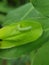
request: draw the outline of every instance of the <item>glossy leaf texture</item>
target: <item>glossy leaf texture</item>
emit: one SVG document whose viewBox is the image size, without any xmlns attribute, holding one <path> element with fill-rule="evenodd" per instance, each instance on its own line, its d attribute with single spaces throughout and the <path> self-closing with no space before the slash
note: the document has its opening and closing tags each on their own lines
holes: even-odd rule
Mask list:
<svg viewBox="0 0 49 65">
<path fill-rule="evenodd" d="M 31 0 L 31 2 L 32 2 L 34 7 L 44 15 L 47 17 L 49 17 L 49 0 Z"/>
</svg>

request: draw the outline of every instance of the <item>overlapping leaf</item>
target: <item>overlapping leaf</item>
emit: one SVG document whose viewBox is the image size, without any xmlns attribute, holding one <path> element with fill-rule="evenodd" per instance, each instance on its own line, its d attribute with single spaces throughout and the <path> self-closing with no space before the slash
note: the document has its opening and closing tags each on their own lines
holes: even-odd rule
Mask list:
<svg viewBox="0 0 49 65">
<path fill-rule="evenodd" d="M 14 8 L 7 5 L 6 2 L 2 1 L 4 2 L 0 2 L 0 11 L 2 12 L 6 12 L 6 13 L 14 9 Z"/>
<path fill-rule="evenodd" d="M 49 41 L 47 41 L 38 51 L 34 59 L 33 65 L 49 65 Z"/>
<path fill-rule="evenodd" d="M 5 20 L 5 22 L 3 22 L 3 25 L 7 25 L 20 21 L 24 19 L 28 19 L 33 18 L 33 19 L 42 17 L 41 18 L 44 16 L 43 15 L 35 9 L 31 3 L 27 3 L 29 4 L 25 4 L 25 5 L 15 9 L 15 10 L 10 11 L 7 16 Z"/>
<path fill-rule="evenodd" d="M 38 10 L 43 14 L 48 17 L 49 17 L 49 0 L 31 0 L 31 1 L 36 9 Z"/>
<path fill-rule="evenodd" d="M 30 19 L 31 20 L 24 20 L 20 22 L 19 22 L 16 24 L 8 26 L 6 26 L 1 29 L 0 30 L 0 39 L 4 40 L 2 41 L 1 41 L 0 45 L 1 44 L 0 48 L 4 48 L 2 49 L 7 48 L 11 48 L 11 47 L 23 45 L 34 41 L 36 40 L 42 35 L 43 31 L 41 24 L 38 22 L 36 22 Z M 22 26 L 22 27 L 21 28 L 21 26 Z M 7 29 L 8 29 L 8 30 L 7 31 Z"/>
</svg>

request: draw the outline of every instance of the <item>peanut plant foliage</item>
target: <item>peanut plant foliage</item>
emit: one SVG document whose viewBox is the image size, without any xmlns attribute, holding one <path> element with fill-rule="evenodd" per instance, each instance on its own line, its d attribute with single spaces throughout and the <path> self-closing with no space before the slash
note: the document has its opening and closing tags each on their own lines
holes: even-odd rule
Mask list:
<svg viewBox="0 0 49 65">
<path fill-rule="evenodd" d="M 20 0 L 0 0 L 0 65 L 49 65 L 49 0 L 22 0 L 24 1 Z"/>
</svg>

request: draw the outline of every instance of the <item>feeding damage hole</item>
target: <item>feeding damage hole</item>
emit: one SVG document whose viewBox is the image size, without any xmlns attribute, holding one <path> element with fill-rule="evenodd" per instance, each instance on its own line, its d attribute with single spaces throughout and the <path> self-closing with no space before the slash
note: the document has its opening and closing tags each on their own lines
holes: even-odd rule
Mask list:
<svg viewBox="0 0 49 65">
<path fill-rule="evenodd" d="M 23 0 L 17 0 L 19 1 L 15 0 L 7 0 L 8 5 L 13 6 L 17 6 L 25 4 L 27 2 L 29 1 Z"/>
<path fill-rule="evenodd" d="M 0 29 L 3 27 L 1 23 L 0 25 Z"/>
<path fill-rule="evenodd" d="M 1 42 L 3 40 L 1 39 L 0 39 Z"/>
<path fill-rule="evenodd" d="M 0 11 L 0 12 L 1 15 L 5 15 L 6 17 L 7 13 L 5 12 Z"/>
<path fill-rule="evenodd" d="M 0 0 L 1 3 L 3 0 Z"/>
</svg>

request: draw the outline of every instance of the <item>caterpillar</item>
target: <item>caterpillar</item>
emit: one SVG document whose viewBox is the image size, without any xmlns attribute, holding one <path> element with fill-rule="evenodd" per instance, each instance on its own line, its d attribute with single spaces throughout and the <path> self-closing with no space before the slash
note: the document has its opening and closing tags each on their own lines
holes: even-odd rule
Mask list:
<svg viewBox="0 0 49 65">
<path fill-rule="evenodd" d="M 24 27 L 26 28 L 21 28 L 21 26 L 19 25 L 17 26 L 19 31 L 26 31 L 32 29 L 32 26 Z"/>
</svg>

